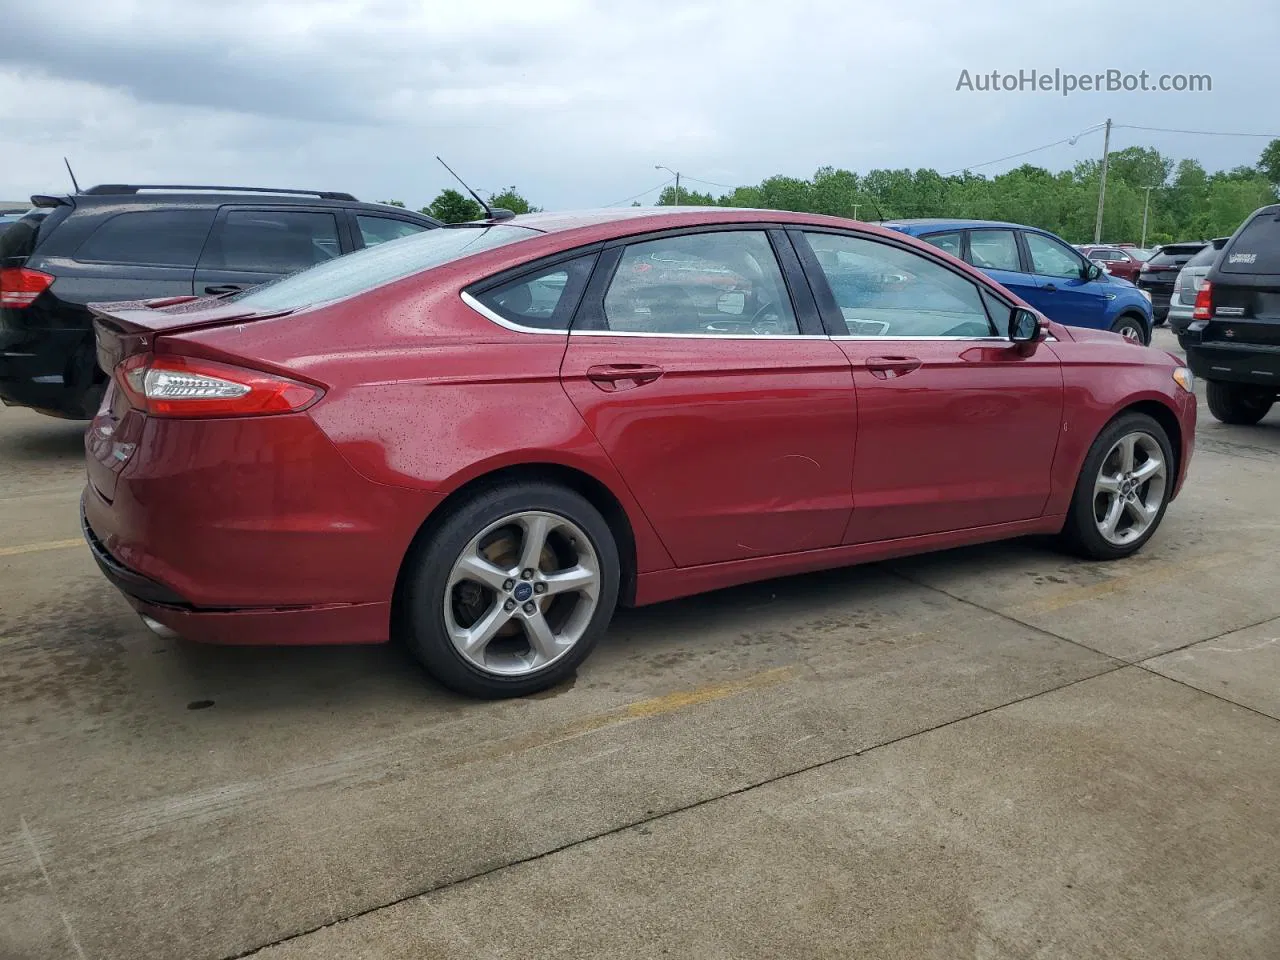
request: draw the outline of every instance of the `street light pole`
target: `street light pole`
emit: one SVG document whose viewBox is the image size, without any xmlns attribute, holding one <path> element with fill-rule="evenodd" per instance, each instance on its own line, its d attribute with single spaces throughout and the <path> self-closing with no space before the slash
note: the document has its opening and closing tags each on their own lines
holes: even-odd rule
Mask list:
<svg viewBox="0 0 1280 960">
<path fill-rule="evenodd" d="M 1145 249 L 1145 240 L 1147 233 L 1148 220 L 1149 200 L 1151 191 L 1156 188 L 1153 186 L 1145 186 L 1144 210 L 1142 224 L 1142 234 L 1140 243 L 1140 247 Z"/>
<path fill-rule="evenodd" d="M 1100 188 L 1093 244 L 1100 244 L 1102 228 L 1105 195 L 1109 156 L 1109 139 L 1113 121 L 1109 118 L 1105 122 L 1104 143 L 1100 179 Z"/>
<path fill-rule="evenodd" d="M 680 179 L 681 175 L 679 171 L 670 168 L 662 165 L 655 165 L 655 170 L 663 170 L 673 174 L 675 178 L 675 206 L 680 205 Z"/>
</svg>

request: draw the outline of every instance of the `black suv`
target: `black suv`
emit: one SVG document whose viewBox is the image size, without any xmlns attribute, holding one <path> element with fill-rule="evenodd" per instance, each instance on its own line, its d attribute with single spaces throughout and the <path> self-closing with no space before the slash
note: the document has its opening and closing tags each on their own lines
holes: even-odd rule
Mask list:
<svg viewBox="0 0 1280 960">
<path fill-rule="evenodd" d="M 1193 241 L 1160 246 L 1141 267 L 1136 279 L 1136 285 L 1150 295 L 1155 325 L 1163 324 L 1168 316 L 1171 298 L 1178 273 L 1186 263 L 1206 246 L 1206 241 Z"/>
<path fill-rule="evenodd" d="M 88 420 L 96 413 L 106 379 L 96 364 L 91 317 L 85 305 L 92 302 L 225 294 L 262 283 L 361 248 L 441 226 L 435 219 L 394 206 L 360 202 L 347 193 L 232 187 L 102 185 L 68 196 L 33 196 L 34 208 L 0 234 L 0 398 L 5 404 L 25 406 L 57 416 Z"/>
<path fill-rule="evenodd" d="M 1265 416 L 1280 393 L 1280 204 L 1260 208 L 1237 229 L 1214 261 L 1198 291 L 1192 320 L 1179 338 L 1193 374 L 1206 380 L 1207 403 L 1214 418 L 1228 424 L 1255 424 Z"/>
</svg>

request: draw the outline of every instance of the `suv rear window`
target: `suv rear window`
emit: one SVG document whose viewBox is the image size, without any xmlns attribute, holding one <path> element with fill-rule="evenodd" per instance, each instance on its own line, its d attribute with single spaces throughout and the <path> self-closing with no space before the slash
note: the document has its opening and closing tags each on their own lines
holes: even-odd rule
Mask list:
<svg viewBox="0 0 1280 960">
<path fill-rule="evenodd" d="M 1238 234 L 1223 257 L 1218 270 L 1224 273 L 1259 274 L 1280 274 L 1280 212 L 1273 210 L 1255 216 Z"/>
<path fill-rule="evenodd" d="M 1185 243 L 1184 245 L 1171 245 L 1160 248 L 1147 262 L 1154 266 L 1169 265 L 1183 265 L 1192 256 L 1204 248 L 1199 244 L 1190 245 Z"/>
<path fill-rule="evenodd" d="M 1211 243 L 1205 247 L 1184 263 L 1184 267 L 1192 267 L 1211 266 L 1221 247 L 1221 243 L 1217 244 Z"/>
<path fill-rule="evenodd" d="M 154 210 L 122 213 L 111 217 L 99 226 L 79 247 L 74 257 L 78 260 L 125 264 L 194 267 L 213 221 L 213 210 Z"/>
<path fill-rule="evenodd" d="M 347 298 L 482 251 L 538 236 L 536 232 L 518 226 L 497 225 L 493 226 L 434 229 L 390 243 L 369 247 L 231 297 L 237 302 L 260 311 L 291 310 Z"/>
</svg>

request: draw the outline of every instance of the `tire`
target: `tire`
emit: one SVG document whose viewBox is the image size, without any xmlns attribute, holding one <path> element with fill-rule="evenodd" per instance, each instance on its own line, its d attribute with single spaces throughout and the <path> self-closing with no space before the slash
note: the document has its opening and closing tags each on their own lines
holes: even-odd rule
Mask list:
<svg viewBox="0 0 1280 960">
<path fill-rule="evenodd" d="M 541 482 L 516 482 L 485 488 L 454 508 L 411 549 L 402 583 L 400 619 L 407 646 L 431 676 L 446 687 L 469 696 L 492 699 L 523 696 L 555 686 L 573 674 L 606 629 L 617 601 L 620 565 L 615 538 L 601 514 L 582 496 L 558 485 Z M 520 568 L 529 558 L 520 556 L 532 541 L 545 544 L 530 567 Z M 464 555 L 486 582 L 458 571 Z M 575 590 L 567 585 L 566 575 L 575 575 L 586 586 Z M 487 624 L 501 624 L 491 639 L 482 641 Z M 473 639 L 477 645 L 473 654 L 463 650 Z"/>
<path fill-rule="evenodd" d="M 1267 389 L 1207 380 L 1206 397 L 1211 414 L 1222 423 L 1237 425 L 1255 425 L 1271 410 L 1275 396 Z"/>
<path fill-rule="evenodd" d="M 1112 421 L 1099 433 L 1084 460 L 1062 533 L 1064 544 L 1073 552 L 1093 560 L 1113 560 L 1129 556 L 1141 549 L 1160 526 L 1176 481 L 1176 462 L 1170 441 L 1163 427 L 1151 417 L 1136 412 L 1123 414 Z M 1118 481 L 1126 472 L 1118 468 L 1123 461 L 1122 440 L 1135 438 L 1129 473 L 1149 462 L 1156 453 L 1163 460 L 1163 471 L 1140 483 L 1135 480 L 1124 482 L 1132 484 L 1133 499 L 1129 505 L 1124 504 L 1123 484 L 1117 483 L 1117 493 L 1098 492 L 1103 479 Z M 1122 501 L 1117 515 L 1120 525 L 1113 525 L 1113 536 L 1105 535 L 1102 528 L 1117 497 Z M 1156 509 L 1142 521 L 1147 525 L 1138 530 L 1139 512 L 1152 507 Z"/>
<path fill-rule="evenodd" d="M 1112 332 L 1119 333 L 1127 339 L 1134 340 L 1145 345 L 1149 345 L 1151 337 L 1149 331 L 1142 320 L 1133 315 L 1127 314 L 1118 318 L 1111 328 Z"/>
</svg>

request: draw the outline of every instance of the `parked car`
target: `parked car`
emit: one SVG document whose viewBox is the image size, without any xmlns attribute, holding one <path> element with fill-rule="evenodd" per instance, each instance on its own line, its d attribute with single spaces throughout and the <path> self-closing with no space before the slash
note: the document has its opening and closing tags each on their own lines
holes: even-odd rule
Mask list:
<svg viewBox="0 0 1280 960">
<path fill-rule="evenodd" d="M 1128 281 L 1110 276 L 1057 236 L 1030 226 L 990 221 L 921 219 L 884 223 L 887 227 L 922 239 L 974 265 L 1057 323 L 1112 331 L 1144 344 L 1150 343 L 1152 324 L 1151 304 L 1146 297 Z"/>
<path fill-rule="evenodd" d="M 1187 261 L 1177 275 L 1171 297 L 1167 318 L 1173 332 L 1180 335 L 1192 321 L 1195 301 L 1198 289 L 1207 274 L 1210 267 L 1229 238 L 1223 237 L 1214 239 Z"/>
<path fill-rule="evenodd" d="M 351 194 L 253 188 L 102 185 L 73 195 L 32 197 L 35 207 L 0 237 L 0 401 L 70 418 L 91 419 L 98 406 L 107 377 L 95 365 L 91 316 L 86 305 L 93 301 L 224 294 L 269 281 L 360 248 L 439 226 L 431 217 L 391 206 L 358 202 Z"/>
<path fill-rule="evenodd" d="M 1205 247 L 1205 240 L 1164 245 L 1156 249 L 1151 257 L 1142 265 L 1136 282 L 1138 287 L 1150 295 L 1155 323 L 1159 325 L 1166 321 L 1177 274 L 1191 258 Z"/>
<path fill-rule="evenodd" d="M 21 219 L 22 214 L 16 213 L 6 213 L 0 212 L 0 236 L 13 224 L 17 222 Z"/>
<path fill-rule="evenodd" d="M 1101 332 L 1051 323 L 981 272 L 899 232 L 815 214 L 709 208 L 540 214 L 438 230 L 360 252 L 223 300 L 95 305 L 100 362 L 112 374 L 105 401 L 86 436 L 88 479 L 82 502 L 84 533 L 101 568 L 156 631 L 221 643 L 374 643 L 399 634 L 434 677 L 462 693 L 493 697 L 527 694 L 564 680 L 589 653 L 618 604 L 646 604 L 758 579 L 1025 534 L 1057 534 L 1089 558 L 1127 557 L 1147 542 L 1182 483 L 1193 444 L 1196 405 L 1189 373 L 1170 356 Z M 697 272 L 736 279 L 733 293 L 700 301 Z M 653 266 L 678 262 L 682 280 Z M 849 282 L 858 263 L 871 278 Z"/>
<path fill-rule="evenodd" d="M 1263 207 L 1250 216 L 1225 243 L 1197 290 L 1193 318 L 1179 338 L 1191 368 L 1206 380 L 1206 396 L 1211 414 L 1220 421 L 1231 424 L 1255 424 L 1267 414 L 1280 393 L 1280 204 Z"/>
<path fill-rule="evenodd" d="M 1084 256 L 1098 264 L 1110 274 L 1133 282 L 1145 261 L 1134 253 L 1137 248 L 1125 248 L 1117 246 L 1088 245 L 1080 249 Z"/>
</svg>

